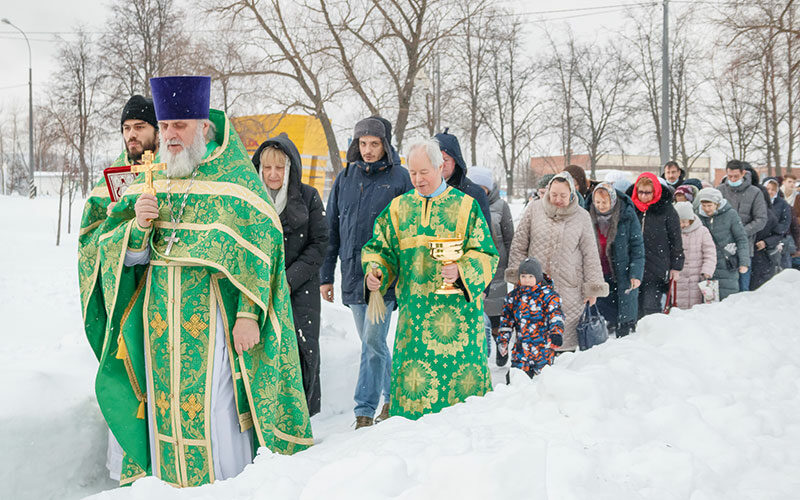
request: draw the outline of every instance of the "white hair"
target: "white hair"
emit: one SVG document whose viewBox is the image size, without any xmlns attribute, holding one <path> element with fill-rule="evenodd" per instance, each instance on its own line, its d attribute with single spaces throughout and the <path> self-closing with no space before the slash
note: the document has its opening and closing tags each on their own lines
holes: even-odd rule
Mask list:
<svg viewBox="0 0 800 500">
<path fill-rule="evenodd" d="M 427 156 L 432 165 L 436 168 L 440 167 L 444 162 L 439 143 L 435 138 L 431 138 L 427 139 L 420 139 L 413 141 L 407 149 L 406 158 L 410 160 L 411 155 L 418 150 L 423 150 Z"/>
<path fill-rule="evenodd" d="M 208 123 L 209 127 L 206 133 L 205 138 L 206 142 L 214 141 L 216 139 L 217 127 L 212 121 L 208 120 L 202 120 L 200 124 L 201 129 L 203 124 Z"/>
</svg>

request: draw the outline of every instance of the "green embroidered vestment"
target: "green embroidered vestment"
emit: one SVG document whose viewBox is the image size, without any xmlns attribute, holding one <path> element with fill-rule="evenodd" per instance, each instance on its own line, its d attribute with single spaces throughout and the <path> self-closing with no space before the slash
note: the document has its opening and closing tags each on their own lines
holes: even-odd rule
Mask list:
<svg viewBox="0 0 800 500">
<path fill-rule="evenodd" d="M 474 199 L 449 186 L 441 195 L 427 199 L 412 191 L 394 199 L 376 220 L 372 238 L 362 250 L 362 263 L 366 274 L 375 262 L 384 275 L 382 293 L 397 278 L 396 291 L 399 313 L 392 365 L 390 414 L 414 419 L 460 402 L 473 395 L 482 395 L 492 388 L 487 362 L 483 318 L 483 291 L 493 278 L 498 259 L 489 228 Z M 457 262 L 465 294 L 439 295 L 434 293 L 441 283 L 441 264 L 430 256 L 429 241 L 433 238 L 463 238 L 463 255 Z"/>
<path fill-rule="evenodd" d="M 122 480 L 124 484 L 155 470 L 162 479 L 177 486 L 195 486 L 214 481 L 210 432 L 210 408 L 215 336 L 220 308 L 233 379 L 235 398 L 241 431 L 253 428 L 256 444 L 287 455 L 314 444 L 301 379 L 288 287 L 285 279 L 282 230 L 278 216 L 236 132 L 223 112 L 211 110 L 211 119 L 217 127 L 217 144 L 212 144 L 194 179 L 171 179 L 170 188 L 173 204 L 179 208 L 185 192 L 189 192 L 185 211 L 176 226 L 170 222 L 167 180 L 163 172 L 153 175 L 161 214 L 148 230 L 142 230 L 134 219 L 134 205 L 144 186 L 144 176 L 138 176 L 111 213 L 116 224 L 100 237 L 100 267 L 103 299 L 109 305 L 109 317 L 96 384 L 97 400 L 110 427 L 125 452 Z M 260 342 L 240 357 L 233 351 L 231 329 L 239 316 L 258 320 L 261 332 Z M 142 280 L 123 265 L 126 251 L 145 249 L 150 243 L 150 261 Z M 156 463 L 150 464 L 148 433 L 143 407 L 147 393 L 152 394 Z M 164 249 L 174 228 L 179 239 L 168 256 Z M 145 357 L 151 372 L 145 375 Z"/>
<path fill-rule="evenodd" d="M 89 197 L 84 205 L 78 242 L 78 268 L 79 286 L 81 298 L 81 308 L 87 338 L 98 360 L 100 359 L 103 342 L 106 329 L 106 312 L 98 279 L 99 263 L 99 238 L 105 232 L 107 215 L 106 210 L 111 201 L 104 176 L 90 192 Z M 124 152 L 112 163 L 112 167 L 128 165 L 127 154 Z"/>
</svg>

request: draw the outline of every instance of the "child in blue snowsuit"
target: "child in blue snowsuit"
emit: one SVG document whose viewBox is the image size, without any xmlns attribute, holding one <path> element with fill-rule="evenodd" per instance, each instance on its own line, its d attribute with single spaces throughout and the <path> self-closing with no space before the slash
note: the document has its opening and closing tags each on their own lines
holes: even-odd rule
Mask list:
<svg viewBox="0 0 800 500">
<path fill-rule="evenodd" d="M 560 297 L 556 292 L 550 278 L 542 272 L 540 263 L 534 258 L 527 258 L 519 265 L 519 280 L 516 286 L 505 298 L 497 342 L 498 352 L 504 357 L 508 351 L 508 345 L 512 332 L 517 331 L 516 341 L 512 353 L 511 366 L 522 370 L 531 378 L 540 372 L 544 366 L 552 364 L 555 355 L 553 346 L 562 346 L 563 337 L 564 319 L 560 303 Z"/>
</svg>

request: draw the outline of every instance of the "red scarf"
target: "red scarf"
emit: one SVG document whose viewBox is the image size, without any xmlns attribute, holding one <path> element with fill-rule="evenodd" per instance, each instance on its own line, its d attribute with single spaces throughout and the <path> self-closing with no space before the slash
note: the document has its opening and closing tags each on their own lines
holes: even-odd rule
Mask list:
<svg viewBox="0 0 800 500">
<path fill-rule="evenodd" d="M 662 186 L 655 174 L 648 172 L 644 172 L 637 178 L 632 194 L 632 200 L 634 204 L 640 212 L 646 212 L 649 207 L 660 200 L 662 193 Z M 650 201 L 646 203 L 641 201 L 638 196 L 637 190 L 639 181 L 643 178 L 647 178 L 653 183 L 653 196 Z"/>
</svg>

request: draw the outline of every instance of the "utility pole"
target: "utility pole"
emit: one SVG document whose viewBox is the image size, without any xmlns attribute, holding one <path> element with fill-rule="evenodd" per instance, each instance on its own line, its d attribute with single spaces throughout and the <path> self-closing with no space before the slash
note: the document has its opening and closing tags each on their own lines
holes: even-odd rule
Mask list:
<svg viewBox="0 0 800 500">
<path fill-rule="evenodd" d="M 662 94 L 661 117 L 661 132 L 660 157 L 662 167 L 670 158 L 670 80 L 668 24 L 669 16 L 668 12 L 669 0 L 663 0 L 663 29 L 662 52 Z"/>
<path fill-rule="evenodd" d="M 437 51 L 435 62 L 435 83 L 434 81 L 435 89 L 435 129 L 436 133 L 441 133 L 441 79 L 440 56 Z"/>
<path fill-rule="evenodd" d="M 33 115 L 32 92 L 32 55 L 29 41 L 25 32 L 5 18 L 1 18 L 0 22 L 7 24 L 14 28 L 22 34 L 27 44 L 29 56 L 29 131 L 29 198 L 32 199 L 36 197 L 36 189 L 34 177 L 34 173 L 35 169 L 34 165 L 33 142 Z"/>
</svg>

